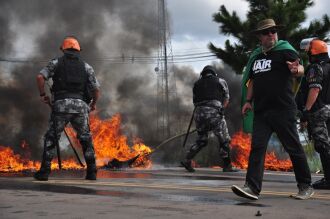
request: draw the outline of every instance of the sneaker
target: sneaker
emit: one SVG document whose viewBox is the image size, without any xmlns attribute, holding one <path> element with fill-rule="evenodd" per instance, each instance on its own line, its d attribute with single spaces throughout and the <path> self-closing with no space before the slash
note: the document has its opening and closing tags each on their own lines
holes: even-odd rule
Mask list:
<svg viewBox="0 0 330 219">
<path fill-rule="evenodd" d="M 189 172 L 195 172 L 195 170 L 193 167 L 192 168 L 191 161 L 183 161 L 181 162 L 180 162 L 183 167 Z"/>
<path fill-rule="evenodd" d="M 38 171 L 33 175 L 34 179 L 35 179 L 39 181 L 48 181 L 48 175 L 50 174 L 40 171 Z"/>
<path fill-rule="evenodd" d="M 328 181 L 324 178 L 321 179 L 313 183 L 312 186 L 314 189 L 318 189 L 322 190 L 322 189 L 326 190 L 330 190 L 330 182 Z"/>
<path fill-rule="evenodd" d="M 252 200 L 258 200 L 258 195 L 252 191 L 249 187 L 245 185 L 245 186 L 241 188 L 241 187 L 235 185 L 234 184 L 231 188 L 234 193 L 239 196 L 245 198 Z"/>
<path fill-rule="evenodd" d="M 239 172 L 239 169 L 236 168 L 231 165 L 230 165 L 226 167 L 223 167 L 223 172 Z"/>
<path fill-rule="evenodd" d="M 291 195 L 291 197 L 299 200 L 304 200 L 308 199 L 312 197 L 314 193 L 314 190 L 312 186 L 307 186 L 309 187 L 305 187 L 299 188 L 299 189 L 298 193 L 294 195 Z"/>
</svg>

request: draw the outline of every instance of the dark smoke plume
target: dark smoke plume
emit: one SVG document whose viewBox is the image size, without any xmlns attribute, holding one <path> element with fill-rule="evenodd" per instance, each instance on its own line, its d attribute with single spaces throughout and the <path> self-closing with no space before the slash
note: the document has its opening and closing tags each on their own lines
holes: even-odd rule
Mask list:
<svg viewBox="0 0 330 219">
<path fill-rule="evenodd" d="M 130 136 L 139 136 L 148 144 L 158 142 L 156 130 L 157 77 L 154 69 L 156 64 L 151 65 L 135 61 L 134 57 L 151 57 L 157 55 L 158 43 L 158 5 L 156 0 L 141 0 L 137 1 L 129 0 L 72 0 L 68 1 L 56 0 L 16 0 L 12 1 L 0 1 L 0 59 L 29 60 L 31 62 L 0 62 L 0 125 L 1 129 L 0 145 L 12 146 L 17 152 L 22 141 L 26 140 L 32 150 L 33 158 L 40 158 L 42 143 L 42 137 L 46 130 L 50 111 L 48 107 L 40 102 L 35 78 L 37 74 L 51 59 L 62 55 L 59 47 L 64 37 L 68 35 L 74 35 L 79 39 L 82 49 L 82 56 L 94 69 L 97 77 L 101 84 L 101 90 L 102 96 L 98 104 L 98 112 L 101 117 L 109 117 L 116 113 L 121 113 L 123 120 L 123 131 Z M 170 98 L 171 130 L 173 134 L 180 133 L 186 129 L 193 109 L 191 88 L 198 75 L 190 67 L 174 67 L 177 95 Z M 226 68 L 222 68 L 223 77 L 227 77 L 227 81 L 231 90 L 232 102 L 229 111 L 236 110 L 236 100 L 239 88 L 233 73 Z M 239 129 L 237 121 L 238 116 L 233 116 L 235 120 L 228 122 L 231 132 Z M 114 61 L 113 57 L 121 57 Z"/>
<path fill-rule="evenodd" d="M 40 157 L 42 142 L 42 137 L 46 130 L 49 108 L 40 102 L 35 79 L 36 75 L 49 60 L 62 55 L 59 49 L 62 39 L 68 35 L 74 35 L 79 39 L 82 49 L 82 57 L 93 67 L 101 84 L 102 97 L 98 106 L 100 113 L 105 116 L 110 116 L 117 112 L 122 113 L 124 118 L 130 127 L 136 127 L 135 134 L 145 138 L 148 133 L 145 129 L 140 129 L 146 134 L 140 133 L 139 123 L 152 115 L 153 103 L 155 98 L 153 65 L 147 66 L 142 63 L 125 62 L 124 64 L 115 64 L 111 57 L 123 55 L 127 57 L 140 56 L 152 56 L 158 49 L 157 29 L 158 9 L 157 1 L 149 0 L 136 1 L 124 0 L 77 0 L 65 1 L 51 0 L 47 1 L 39 0 L 30 1 L 22 0 L 0 1 L 0 22 L 1 26 L 0 35 L 1 42 L 0 49 L 0 60 L 35 60 L 31 62 L 0 62 L 0 69 L 0 124 L 2 128 L 0 139 L 0 145 L 6 145 L 18 149 L 22 141 L 26 140 L 32 150 L 33 155 Z"/>
</svg>

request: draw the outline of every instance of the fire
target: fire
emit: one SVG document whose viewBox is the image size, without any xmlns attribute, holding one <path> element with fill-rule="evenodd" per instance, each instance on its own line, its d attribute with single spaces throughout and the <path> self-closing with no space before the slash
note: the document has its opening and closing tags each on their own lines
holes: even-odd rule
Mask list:
<svg viewBox="0 0 330 219">
<path fill-rule="evenodd" d="M 151 162 L 149 158 L 151 151 L 149 147 L 142 143 L 142 139 L 135 138 L 133 142 L 133 146 L 130 148 L 128 145 L 126 136 L 121 134 L 120 128 L 121 124 L 121 118 L 120 114 L 115 114 L 112 118 L 105 120 L 101 120 L 95 116 L 91 117 L 91 130 L 93 137 L 94 144 L 97 160 L 98 165 L 102 166 L 112 159 L 116 159 L 120 161 L 125 161 L 133 158 L 139 155 L 138 159 L 134 162 L 133 166 L 146 167 L 151 167 Z"/>
<path fill-rule="evenodd" d="M 137 159 L 133 164 L 132 166 L 135 167 L 140 167 L 151 168 L 151 166 L 152 164 L 150 159 L 146 159 L 150 157 L 152 151 L 151 150 L 148 146 L 144 145 L 140 140 L 141 139 L 136 139 L 134 140 L 139 140 L 134 144 L 133 149 L 134 151 L 138 152 L 139 156 L 140 155 Z"/>
<path fill-rule="evenodd" d="M 90 117 L 91 123 L 90 127 L 93 138 L 94 147 L 98 166 L 103 166 L 113 159 L 116 159 L 120 161 L 125 161 L 138 156 L 132 165 L 132 167 L 146 168 L 150 168 L 152 164 L 150 159 L 151 149 L 143 143 L 141 139 L 135 138 L 133 142 L 133 146 L 129 147 L 126 136 L 122 135 L 120 130 L 121 122 L 121 118 L 119 114 L 117 114 L 110 119 L 102 120 L 96 116 Z M 40 169 L 40 161 L 31 161 L 31 151 L 28 143 L 24 140 L 21 145 L 22 155 L 13 153 L 15 152 L 10 147 L 0 146 L 0 172 L 14 172 L 35 169 Z M 75 158 L 71 158 L 62 160 L 62 169 L 81 169 L 82 167 L 76 162 Z M 75 137 L 74 131 L 70 128 L 65 128 L 68 134 L 75 147 L 80 145 L 78 141 Z M 51 169 L 58 169 L 57 159 L 54 159 L 51 166 Z"/>
<path fill-rule="evenodd" d="M 247 134 L 242 133 L 244 132 L 239 132 L 235 134 L 234 134 L 232 138 L 231 145 L 232 150 L 234 154 L 233 164 L 238 167 L 245 169 L 247 169 L 248 165 L 248 160 L 250 151 L 251 143 L 251 137 Z M 266 155 L 265 162 L 265 169 L 272 170 L 276 170 L 287 171 L 292 170 L 292 164 L 290 160 L 278 160 L 274 152 L 273 152 L 268 153 L 267 151 Z"/>
<path fill-rule="evenodd" d="M 40 167 L 40 162 L 37 162 L 31 161 L 27 159 L 22 158 L 21 155 L 16 154 L 15 155 L 13 151 L 10 147 L 0 146 L 0 171 L 3 172 L 11 172 L 22 171 L 30 169 L 35 169 Z"/>
</svg>

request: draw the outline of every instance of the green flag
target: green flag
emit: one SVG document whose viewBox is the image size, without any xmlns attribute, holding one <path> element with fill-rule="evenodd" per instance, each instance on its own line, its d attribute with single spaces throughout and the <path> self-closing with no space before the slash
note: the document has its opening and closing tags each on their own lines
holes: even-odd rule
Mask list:
<svg viewBox="0 0 330 219">
<path fill-rule="evenodd" d="M 246 100 L 247 88 L 247 83 L 249 79 L 249 75 L 251 67 L 256 58 L 262 51 L 261 47 L 256 48 L 251 54 L 247 64 L 243 70 L 243 75 L 242 82 L 241 86 L 242 86 L 241 107 L 245 104 Z M 243 131 L 247 133 L 252 133 L 253 127 L 253 113 L 254 112 L 250 111 L 243 117 Z M 283 40 L 279 40 L 272 49 L 273 51 L 282 50 L 291 50 L 297 53 L 298 54 L 297 52 L 288 42 Z M 299 88 L 300 82 L 300 78 L 299 80 L 295 80 L 294 87 L 294 91 L 296 92 Z"/>
</svg>

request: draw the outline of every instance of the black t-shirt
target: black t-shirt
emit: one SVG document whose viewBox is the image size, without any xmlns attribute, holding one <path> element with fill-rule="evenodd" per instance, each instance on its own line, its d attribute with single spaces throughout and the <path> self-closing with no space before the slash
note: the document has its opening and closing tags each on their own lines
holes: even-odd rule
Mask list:
<svg viewBox="0 0 330 219">
<path fill-rule="evenodd" d="M 296 106 L 294 98 L 294 94 L 292 89 L 293 83 L 293 77 L 291 72 L 288 67 L 286 61 L 293 61 L 298 59 L 298 54 L 291 50 L 284 50 L 272 51 L 272 50 L 265 53 L 258 54 L 255 60 L 252 64 L 250 71 L 250 78 L 253 79 L 253 89 L 254 107 L 254 111 L 257 112 L 268 110 L 295 110 Z"/>
</svg>

